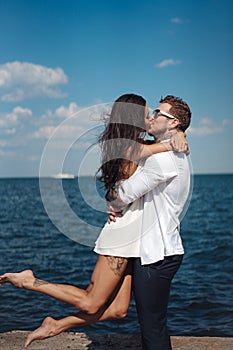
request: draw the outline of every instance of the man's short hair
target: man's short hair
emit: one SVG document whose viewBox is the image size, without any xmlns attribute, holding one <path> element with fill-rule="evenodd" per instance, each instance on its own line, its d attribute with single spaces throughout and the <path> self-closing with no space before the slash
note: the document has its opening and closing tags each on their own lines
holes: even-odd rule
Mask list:
<svg viewBox="0 0 233 350">
<path fill-rule="evenodd" d="M 187 103 L 182 100 L 181 98 L 173 96 L 174 95 L 168 95 L 165 97 L 160 99 L 160 103 L 167 103 L 171 105 L 169 112 L 170 113 L 178 119 L 179 121 L 178 129 L 182 130 L 183 132 L 189 127 L 191 119 L 191 112 L 189 107 Z"/>
</svg>

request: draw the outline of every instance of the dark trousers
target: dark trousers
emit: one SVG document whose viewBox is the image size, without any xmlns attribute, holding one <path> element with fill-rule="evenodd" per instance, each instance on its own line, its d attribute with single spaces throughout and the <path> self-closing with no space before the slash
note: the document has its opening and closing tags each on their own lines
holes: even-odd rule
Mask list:
<svg viewBox="0 0 233 350">
<path fill-rule="evenodd" d="M 167 307 L 169 298 L 171 282 L 174 276 L 181 264 L 183 255 L 175 255 L 173 256 L 165 257 L 164 260 L 148 265 L 142 266 L 139 258 L 134 259 L 134 270 L 133 274 L 134 278 L 133 285 L 134 294 L 139 321 L 141 329 L 143 349 L 146 350 L 171 350 L 171 345 L 170 338 L 167 327 Z"/>
</svg>

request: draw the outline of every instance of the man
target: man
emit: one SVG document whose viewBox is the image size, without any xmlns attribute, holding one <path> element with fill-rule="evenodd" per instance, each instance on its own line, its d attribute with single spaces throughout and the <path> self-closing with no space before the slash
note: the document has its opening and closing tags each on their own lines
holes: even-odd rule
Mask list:
<svg viewBox="0 0 233 350">
<path fill-rule="evenodd" d="M 134 260 L 134 281 L 133 286 L 136 304 L 142 336 L 143 350 L 171 350 L 170 338 L 167 328 L 167 309 L 171 282 L 181 263 L 184 252 L 179 231 L 180 223 L 180 217 L 185 208 L 190 190 L 190 170 L 188 158 L 185 153 L 165 152 L 150 156 L 146 159 L 141 171 L 122 183 L 117 189 L 118 197 L 113 203 L 117 205 L 128 204 L 139 198 L 143 199 L 143 220 L 141 236 L 141 257 Z M 185 131 L 190 123 L 191 113 L 187 104 L 179 98 L 172 96 L 168 96 L 160 100 L 160 105 L 146 121 L 148 132 L 155 137 L 156 142 L 168 141 L 178 129 Z M 113 194 L 109 195 L 113 200 Z"/>
</svg>

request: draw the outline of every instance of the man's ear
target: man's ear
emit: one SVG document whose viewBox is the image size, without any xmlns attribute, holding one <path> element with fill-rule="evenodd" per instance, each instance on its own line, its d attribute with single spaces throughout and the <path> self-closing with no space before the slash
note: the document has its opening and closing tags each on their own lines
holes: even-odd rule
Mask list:
<svg viewBox="0 0 233 350">
<path fill-rule="evenodd" d="M 173 128 L 177 128 L 180 123 L 180 121 L 176 118 L 174 119 L 172 119 L 171 122 L 171 127 Z"/>
</svg>

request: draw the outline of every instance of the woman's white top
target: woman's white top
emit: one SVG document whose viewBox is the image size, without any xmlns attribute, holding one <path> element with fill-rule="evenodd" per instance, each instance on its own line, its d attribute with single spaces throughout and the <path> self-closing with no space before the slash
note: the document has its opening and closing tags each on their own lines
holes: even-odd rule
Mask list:
<svg viewBox="0 0 233 350">
<path fill-rule="evenodd" d="M 123 211 L 123 216 L 116 218 L 116 222 L 106 223 L 101 232 L 95 243 L 94 251 L 99 254 L 104 255 L 116 256 L 129 258 L 132 257 L 140 257 L 140 245 L 142 222 L 142 218 L 143 202 L 142 198 L 138 198 L 132 203 L 125 207 Z M 135 172 L 130 178 L 134 177 L 141 168 L 140 164 Z"/>
</svg>

